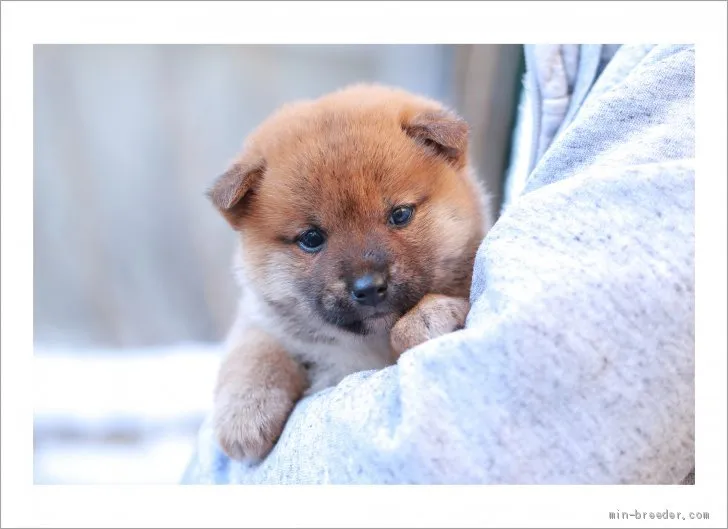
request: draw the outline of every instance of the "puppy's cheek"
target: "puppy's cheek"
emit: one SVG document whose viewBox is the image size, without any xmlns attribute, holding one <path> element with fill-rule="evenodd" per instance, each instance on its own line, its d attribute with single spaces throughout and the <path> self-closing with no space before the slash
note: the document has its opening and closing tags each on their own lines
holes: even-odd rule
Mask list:
<svg viewBox="0 0 728 529">
<path fill-rule="evenodd" d="M 392 292 L 395 300 L 399 301 L 400 307 L 409 310 L 426 294 L 430 291 L 432 280 L 431 268 L 434 260 L 433 247 L 427 238 L 409 240 L 399 250 L 397 258 L 390 268 L 390 284 L 394 287 Z"/>
<path fill-rule="evenodd" d="M 480 217 L 476 212 L 461 212 L 453 211 L 451 206 L 441 206 L 435 210 L 437 222 L 432 225 L 430 233 L 448 233 L 448 238 L 439 238 L 439 244 L 432 247 L 432 254 L 430 258 L 430 265 L 433 283 L 450 292 L 464 295 L 469 288 L 475 254 L 480 243 L 485 235 Z"/>
<path fill-rule="evenodd" d="M 303 281 L 309 283 L 307 279 L 307 270 L 300 260 L 286 248 L 282 248 L 278 246 L 261 244 L 255 247 L 248 247 L 245 258 L 245 268 L 249 281 L 264 291 L 274 292 L 278 291 L 285 292 L 285 297 L 290 297 L 295 294 L 299 284 Z"/>
<path fill-rule="evenodd" d="M 335 314 L 347 313 L 352 311 L 352 307 L 351 297 L 346 284 L 343 280 L 336 280 L 321 286 L 318 291 L 311 283 L 307 288 L 309 294 L 315 300 L 315 304 L 318 310 L 332 318 Z"/>
<path fill-rule="evenodd" d="M 324 310 L 329 312 L 335 310 L 337 305 L 337 297 L 333 294 L 329 292 L 325 292 L 321 297 L 321 305 Z"/>
<path fill-rule="evenodd" d="M 403 315 L 415 306 L 427 293 L 428 289 L 427 287 L 428 283 L 425 277 L 419 276 L 416 274 L 402 274 L 392 282 L 390 290 L 390 301 L 393 311 Z"/>
<path fill-rule="evenodd" d="M 323 305 L 328 309 L 331 310 L 339 304 L 344 303 L 348 300 L 348 291 L 346 283 L 342 280 L 337 280 L 330 283 L 323 289 L 321 297 Z"/>
</svg>

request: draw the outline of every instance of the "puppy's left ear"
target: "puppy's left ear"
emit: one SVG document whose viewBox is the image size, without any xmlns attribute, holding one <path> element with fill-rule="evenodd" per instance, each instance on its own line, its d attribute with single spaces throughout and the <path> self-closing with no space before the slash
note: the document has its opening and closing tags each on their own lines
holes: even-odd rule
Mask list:
<svg viewBox="0 0 728 529">
<path fill-rule="evenodd" d="M 447 112 L 429 112 L 416 115 L 403 125 L 403 130 L 412 138 L 433 154 L 440 156 L 460 170 L 466 163 L 470 129 L 466 121 L 454 114 Z"/>
<path fill-rule="evenodd" d="M 207 195 L 218 210 L 234 228 L 239 228 L 240 222 L 244 213 L 243 209 L 246 196 L 252 191 L 262 177 L 265 170 L 265 162 L 261 159 L 245 156 L 234 163 L 225 173 L 218 177 L 208 190 Z"/>
</svg>

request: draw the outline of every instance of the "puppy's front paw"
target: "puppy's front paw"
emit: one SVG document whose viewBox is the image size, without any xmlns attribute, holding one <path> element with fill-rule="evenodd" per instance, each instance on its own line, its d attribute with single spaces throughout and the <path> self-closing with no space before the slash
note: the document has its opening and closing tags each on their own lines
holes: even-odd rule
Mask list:
<svg viewBox="0 0 728 529">
<path fill-rule="evenodd" d="M 462 298 L 458 298 L 441 295 L 431 294 L 426 296 L 411 310 L 402 317 L 394 326 L 390 335 L 390 344 L 397 355 L 428 340 L 459 329 L 463 327 L 470 307 L 468 300 Z"/>
<path fill-rule="evenodd" d="M 215 408 L 214 426 L 217 439 L 221 447 L 229 457 L 240 460 L 257 461 L 262 460 L 270 452 L 282 431 L 295 402 L 287 392 L 279 390 L 259 390 L 244 395 L 236 394 L 218 397 Z"/>
</svg>

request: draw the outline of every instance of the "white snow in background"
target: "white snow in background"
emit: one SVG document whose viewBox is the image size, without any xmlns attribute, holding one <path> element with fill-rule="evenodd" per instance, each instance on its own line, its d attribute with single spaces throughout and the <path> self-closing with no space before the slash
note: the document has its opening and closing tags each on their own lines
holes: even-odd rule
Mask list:
<svg viewBox="0 0 728 529">
<path fill-rule="evenodd" d="M 130 419 L 135 421 L 156 422 L 183 419 L 188 416 L 204 414 L 210 407 L 213 387 L 220 358 L 219 349 L 208 346 L 184 346 L 184 347 L 126 350 L 116 352 L 100 351 L 96 354 L 92 351 L 77 352 L 36 347 L 34 362 L 34 413 L 37 422 L 52 421 L 83 423 L 93 426 Z"/>
<path fill-rule="evenodd" d="M 137 349 L 100 350 L 75 350 L 36 345 L 34 359 L 34 432 L 35 436 L 34 475 L 35 483 L 178 483 L 193 450 L 197 426 L 211 406 L 213 389 L 222 350 L 219 346 L 186 344 L 180 346 Z M 121 435 L 139 440 L 114 443 L 102 442 L 99 435 Z"/>
<path fill-rule="evenodd" d="M 112 446 L 88 444 L 74 444 L 60 443 L 37 450 L 34 455 L 34 484 L 178 484 L 194 450 L 194 436 L 172 436 L 128 446 Z"/>
</svg>

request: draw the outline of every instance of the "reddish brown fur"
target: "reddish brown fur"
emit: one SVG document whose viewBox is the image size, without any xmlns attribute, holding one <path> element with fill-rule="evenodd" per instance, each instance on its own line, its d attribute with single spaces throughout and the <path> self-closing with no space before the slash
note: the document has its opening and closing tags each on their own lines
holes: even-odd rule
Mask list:
<svg viewBox="0 0 728 529">
<path fill-rule="evenodd" d="M 322 380 L 333 383 L 371 351 L 389 349 L 389 363 L 407 348 L 463 325 L 475 253 L 489 223 L 483 195 L 468 164 L 468 128 L 464 121 L 435 102 L 400 91 L 376 86 L 355 86 L 319 99 L 285 106 L 260 126 L 248 139 L 240 157 L 209 191 L 212 201 L 241 236 L 240 268 L 244 296 L 231 341 L 231 356 L 222 369 L 218 397 L 228 408 L 237 394 L 240 409 L 251 409 L 250 397 L 263 383 L 265 370 L 231 367 L 236 361 L 253 366 L 250 354 L 239 351 L 255 349 L 249 338 L 261 327 L 293 358 L 310 368 L 308 384 L 318 390 Z M 350 301 L 350 279 L 376 266 L 386 270 L 390 282 L 383 316 Z M 219 438 L 233 456 L 261 457 L 274 442 L 270 435 L 263 444 L 238 439 L 240 449 L 230 449 L 231 440 L 242 427 L 262 428 L 260 416 L 228 414 L 218 422 Z M 306 253 L 296 245 L 297 236 L 314 225 L 327 233 L 326 245 L 320 253 Z M 414 205 L 414 219 L 405 228 L 395 228 L 387 222 L 393 206 Z M 339 362 L 329 345 L 351 349 L 358 357 Z M 281 429 L 288 412 L 276 419 L 272 431 Z M 357 325 L 342 330 L 343 320 Z M 298 397 L 284 391 L 287 400 L 295 401 Z M 236 378 L 224 373 L 226 369 L 240 374 Z M 230 420 L 230 416 L 243 417 L 245 422 Z"/>
</svg>

